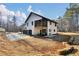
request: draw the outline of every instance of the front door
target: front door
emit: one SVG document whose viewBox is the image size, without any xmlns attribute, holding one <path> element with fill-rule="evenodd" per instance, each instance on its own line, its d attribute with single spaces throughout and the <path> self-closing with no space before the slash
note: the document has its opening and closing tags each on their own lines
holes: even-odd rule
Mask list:
<svg viewBox="0 0 79 59">
<path fill-rule="evenodd" d="M 41 31 L 40 29 L 40 35 L 42 36 L 46 36 L 47 34 L 47 30 L 46 29 L 42 29 Z"/>
</svg>

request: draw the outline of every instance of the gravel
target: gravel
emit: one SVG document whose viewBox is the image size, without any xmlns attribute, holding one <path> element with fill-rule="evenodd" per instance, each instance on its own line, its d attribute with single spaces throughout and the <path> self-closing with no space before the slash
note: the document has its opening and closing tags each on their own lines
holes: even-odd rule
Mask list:
<svg viewBox="0 0 79 59">
<path fill-rule="evenodd" d="M 10 40 L 12 41 L 16 40 L 20 40 L 24 38 L 22 37 L 26 36 L 23 34 L 17 33 L 6 33 L 6 37 Z"/>
</svg>

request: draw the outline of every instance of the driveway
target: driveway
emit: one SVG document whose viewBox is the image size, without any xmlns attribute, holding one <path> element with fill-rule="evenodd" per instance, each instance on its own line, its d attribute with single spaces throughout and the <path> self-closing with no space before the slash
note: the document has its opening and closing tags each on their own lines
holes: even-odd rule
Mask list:
<svg viewBox="0 0 79 59">
<path fill-rule="evenodd" d="M 27 36 L 21 33 L 6 33 L 7 38 L 12 41 L 16 40 L 20 40 L 25 38 Z"/>
</svg>

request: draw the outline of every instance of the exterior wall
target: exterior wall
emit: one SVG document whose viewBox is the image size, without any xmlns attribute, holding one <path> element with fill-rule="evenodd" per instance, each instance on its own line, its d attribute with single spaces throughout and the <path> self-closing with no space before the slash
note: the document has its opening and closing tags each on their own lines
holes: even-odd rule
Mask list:
<svg viewBox="0 0 79 59">
<path fill-rule="evenodd" d="M 42 18 L 36 15 L 32 14 L 28 20 L 25 26 L 27 29 L 28 30 L 32 30 L 32 35 L 35 35 L 36 33 L 36 31 L 34 29 L 35 21 L 41 19 L 42 19 Z M 32 26 L 32 22 L 33 20 L 33 24 Z M 28 27 L 27 25 L 28 22 Z"/>
<path fill-rule="evenodd" d="M 47 22 L 47 34 L 48 36 L 51 36 L 52 34 L 56 34 L 57 33 L 57 26 L 55 26 L 55 23 L 52 22 L 52 24 L 50 25 L 50 21 Z M 49 32 L 49 29 L 51 29 L 51 32 Z M 54 29 L 55 29 L 55 32 L 54 32 Z M 49 34 L 49 33 L 51 33 Z M 51 35 L 50 35 L 51 34 Z"/>
</svg>

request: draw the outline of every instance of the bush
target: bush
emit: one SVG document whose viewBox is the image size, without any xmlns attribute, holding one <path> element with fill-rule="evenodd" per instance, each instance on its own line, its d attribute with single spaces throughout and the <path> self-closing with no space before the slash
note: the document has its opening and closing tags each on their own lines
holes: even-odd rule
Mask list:
<svg viewBox="0 0 79 59">
<path fill-rule="evenodd" d="M 74 49 L 74 47 L 71 47 L 70 49 L 62 51 L 60 51 L 60 55 L 65 55 L 63 56 L 68 55 L 69 55 L 69 54 L 77 52 L 77 49 Z"/>
</svg>

